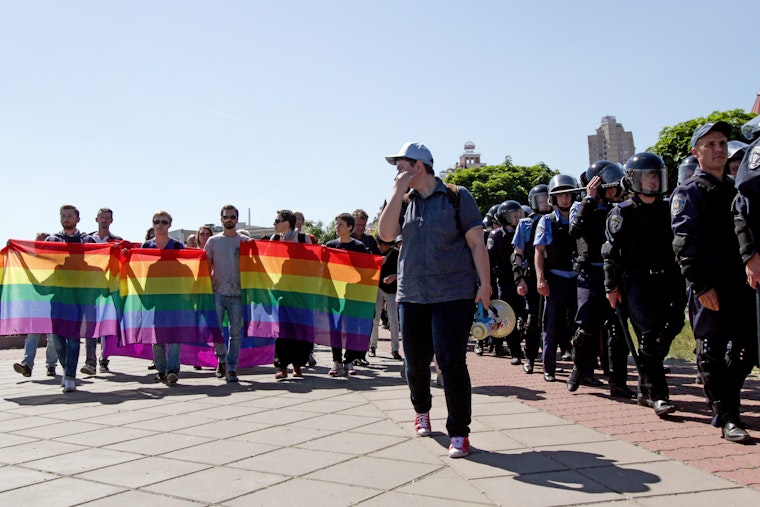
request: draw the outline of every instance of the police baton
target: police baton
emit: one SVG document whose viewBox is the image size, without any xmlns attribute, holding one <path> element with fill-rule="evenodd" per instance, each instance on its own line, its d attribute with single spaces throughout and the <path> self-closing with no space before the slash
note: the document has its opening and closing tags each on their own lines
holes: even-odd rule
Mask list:
<svg viewBox="0 0 760 507">
<path fill-rule="evenodd" d="M 629 349 L 638 373 L 639 377 L 642 378 L 642 369 L 637 351 L 628 327 L 627 319 L 622 310 L 621 303 L 616 304 L 615 311 L 619 319 L 624 337 Z M 758 303 L 760 306 L 760 299 L 758 299 Z M 760 293 L 758 297 L 760 298 Z"/>
</svg>

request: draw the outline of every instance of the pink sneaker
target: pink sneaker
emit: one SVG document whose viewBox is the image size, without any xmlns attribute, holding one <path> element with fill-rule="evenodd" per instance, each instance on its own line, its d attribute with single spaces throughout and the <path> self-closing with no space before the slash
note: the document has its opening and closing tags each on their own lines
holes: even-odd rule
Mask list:
<svg viewBox="0 0 760 507">
<path fill-rule="evenodd" d="M 450 444 L 448 451 L 448 455 L 452 458 L 459 458 L 467 456 L 470 452 L 470 448 L 469 441 L 468 437 L 451 437 Z"/>
<path fill-rule="evenodd" d="M 431 433 L 431 426 L 430 421 L 429 412 L 427 413 L 417 413 L 415 419 L 415 429 L 416 433 L 420 436 L 429 436 Z"/>
</svg>

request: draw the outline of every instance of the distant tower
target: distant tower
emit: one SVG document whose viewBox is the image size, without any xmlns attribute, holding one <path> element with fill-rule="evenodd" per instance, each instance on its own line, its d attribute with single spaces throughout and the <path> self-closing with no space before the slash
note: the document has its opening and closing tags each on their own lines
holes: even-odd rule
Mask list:
<svg viewBox="0 0 760 507">
<path fill-rule="evenodd" d="M 760 92 L 759 90 L 756 96 L 754 104 L 752 108 L 751 112 L 755 114 L 760 114 Z"/>
<path fill-rule="evenodd" d="M 623 164 L 635 153 L 635 149 L 632 132 L 626 132 L 621 124 L 617 122 L 615 116 L 603 116 L 600 125 L 596 130 L 596 135 L 588 135 L 589 159 L 589 164 L 599 160 L 607 160 Z"/>
<path fill-rule="evenodd" d="M 459 161 L 458 168 L 462 168 L 479 167 L 483 165 L 481 162 L 479 153 L 475 153 L 475 144 L 471 141 L 467 141 L 464 146 L 464 153 L 460 156 Z"/>
</svg>

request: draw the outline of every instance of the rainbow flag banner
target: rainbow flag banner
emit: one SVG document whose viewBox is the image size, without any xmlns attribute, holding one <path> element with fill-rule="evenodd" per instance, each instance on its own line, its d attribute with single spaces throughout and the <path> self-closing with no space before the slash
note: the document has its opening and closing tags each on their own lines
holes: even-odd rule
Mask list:
<svg viewBox="0 0 760 507">
<path fill-rule="evenodd" d="M 89 338 L 119 334 L 119 318 L 117 304 L 119 285 L 119 261 L 117 248 L 112 244 L 82 244 L 10 240 L 0 253 L 0 335 L 36 333 L 52 333 L 71 338 L 83 337 Z"/>
<path fill-rule="evenodd" d="M 122 258 L 120 292 L 122 314 L 121 345 L 165 343 L 212 344 L 223 340 L 217 319 L 208 265 L 205 254 L 202 250 L 189 249 L 183 250 L 129 249 Z"/>
<path fill-rule="evenodd" d="M 248 335 L 265 338 L 289 338 L 356 351 L 368 351 L 377 294 L 382 257 L 313 245 L 272 241 L 253 241 L 241 244 L 240 260 L 244 326 Z"/>
</svg>

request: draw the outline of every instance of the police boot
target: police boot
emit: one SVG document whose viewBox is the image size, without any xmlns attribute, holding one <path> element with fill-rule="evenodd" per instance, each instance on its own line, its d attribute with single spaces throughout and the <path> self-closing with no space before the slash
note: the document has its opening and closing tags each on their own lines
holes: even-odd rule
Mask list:
<svg viewBox="0 0 760 507">
<path fill-rule="evenodd" d="M 573 392 L 577 391 L 579 387 L 581 380 L 581 374 L 577 367 L 573 367 L 573 368 L 567 379 L 567 387 L 568 391 Z"/>
<path fill-rule="evenodd" d="M 744 444 L 749 444 L 754 443 L 754 441 L 747 431 L 742 428 L 737 424 L 733 422 L 727 422 L 722 429 L 722 437 L 726 439 L 727 441 Z"/>
<path fill-rule="evenodd" d="M 525 360 L 523 364 L 523 370 L 524 370 L 526 374 L 532 374 L 534 369 L 534 360 L 529 358 L 528 354 L 524 351 L 523 350 L 523 354 L 525 358 Z"/>
<path fill-rule="evenodd" d="M 620 385 L 610 383 L 610 396 L 613 397 L 629 399 L 636 399 L 638 394 L 624 384 Z"/>
<path fill-rule="evenodd" d="M 492 339 L 492 343 L 494 355 L 498 357 L 505 357 L 508 353 L 508 352 L 503 345 L 503 340 Z"/>
<path fill-rule="evenodd" d="M 639 378 L 638 385 L 638 391 L 636 396 L 636 400 L 639 405 L 646 407 L 653 408 L 654 404 L 649 395 L 649 389 L 648 385 L 644 382 L 642 378 Z"/>
<path fill-rule="evenodd" d="M 478 340 L 476 344 L 474 349 L 474 353 L 477 355 L 482 356 L 484 352 L 484 346 L 483 348 L 484 343 L 482 340 Z"/>
<path fill-rule="evenodd" d="M 731 442 L 746 444 L 754 443 L 752 437 L 743 429 L 738 412 L 730 412 L 723 409 L 720 401 L 713 401 L 713 410 L 716 414 L 718 422 L 722 427 L 722 437 Z"/>
<path fill-rule="evenodd" d="M 666 399 L 655 400 L 652 407 L 655 413 L 658 417 L 662 417 L 673 412 L 677 411 L 677 407 L 668 400 Z"/>
</svg>

